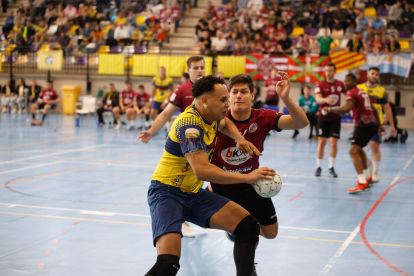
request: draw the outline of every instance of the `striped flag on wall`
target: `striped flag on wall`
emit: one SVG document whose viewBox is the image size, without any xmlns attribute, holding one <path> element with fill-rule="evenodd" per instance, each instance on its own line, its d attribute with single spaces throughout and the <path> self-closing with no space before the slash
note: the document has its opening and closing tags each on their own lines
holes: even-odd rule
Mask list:
<svg viewBox="0 0 414 276">
<path fill-rule="evenodd" d="M 349 53 L 345 51 L 339 51 L 330 55 L 331 61 L 333 63 L 336 65 L 336 71 L 337 73 L 341 73 L 343 71 L 347 71 L 358 67 L 364 64 L 366 61 L 365 55 L 361 53 L 351 52 Z"/>
</svg>

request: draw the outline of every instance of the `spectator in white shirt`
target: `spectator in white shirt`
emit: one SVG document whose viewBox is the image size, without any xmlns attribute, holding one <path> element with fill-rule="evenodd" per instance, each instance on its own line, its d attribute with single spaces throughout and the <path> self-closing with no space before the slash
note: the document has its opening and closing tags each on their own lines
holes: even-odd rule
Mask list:
<svg viewBox="0 0 414 276">
<path fill-rule="evenodd" d="M 251 21 L 251 31 L 255 33 L 262 33 L 262 28 L 264 24 L 263 20 L 260 17 L 260 12 L 256 12 L 253 19 Z"/>
<path fill-rule="evenodd" d="M 125 44 L 131 44 L 132 42 L 130 35 L 129 29 L 121 22 L 120 22 L 118 27 L 115 29 L 114 36 L 115 39 L 118 43 L 121 42 Z"/>
<path fill-rule="evenodd" d="M 261 9 L 263 5 L 263 0 L 251 0 L 247 3 L 247 7 L 251 15 L 253 15 Z"/>
<path fill-rule="evenodd" d="M 387 25 L 389 29 L 391 25 L 394 25 L 394 28 L 397 29 L 399 28 L 399 25 L 401 21 L 401 15 L 403 11 L 402 4 L 402 2 L 401 1 L 397 1 L 393 6 L 391 6 L 388 13 L 388 17 L 389 21 Z"/>
<path fill-rule="evenodd" d="M 227 40 L 223 37 L 223 33 L 219 30 L 218 30 L 215 38 L 212 39 L 212 41 L 211 48 L 214 50 L 223 51 L 226 49 L 227 45 Z"/>
</svg>

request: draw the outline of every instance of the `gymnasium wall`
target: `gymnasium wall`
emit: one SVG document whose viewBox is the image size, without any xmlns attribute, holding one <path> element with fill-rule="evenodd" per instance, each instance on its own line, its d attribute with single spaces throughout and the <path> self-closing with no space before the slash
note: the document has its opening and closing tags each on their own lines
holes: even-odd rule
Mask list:
<svg viewBox="0 0 414 276">
<path fill-rule="evenodd" d="M 414 129 L 414 88 L 409 86 L 401 87 L 392 86 L 394 87 L 386 87 L 388 93 L 391 101 L 395 102 L 395 91 L 401 91 L 401 107 L 405 107 L 405 116 L 398 116 L 399 127 L 409 129 Z M 85 76 L 57 76 L 52 76 L 54 83 L 54 87 L 61 96 L 61 87 L 65 85 L 80 85 L 82 88 L 82 95 L 86 93 L 86 85 Z M 120 90 L 124 89 L 124 78 L 109 76 L 97 76 L 91 78 L 92 84 L 92 94 L 96 95 L 99 88 L 104 86 L 108 86 L 110 82 L 114 83 L 117 89 Z M 16 84 L 22 76 L 29 85 L 33 79 L 37 80 L 38 84 L 45 88 L 46 84 L 46 76 L 42 75 L 25 74 L 23 75 L 15 74 Z M 131 80 L 134 90 L 137 90 L 139 84 L 143 84 L 145 87 L 147 92 L 150 93 L 152 88 L 152 78 L 138 77 L 133 77 Z M 301 90 L 304 84 L 298 83 L 292 83 L 291 97 L 295 103 L 297 102 L 301 94 Z M 265 82 L 261 81 L 257 83 L 261 88 L 261 94 L 262 98 L 265 98 L 265 93 L 263 89 L 264 83 Z M 0 77 L 0 84 L 3 85 L 5 81 L 10 76 L 1 74 Z M 174 89 L 180 85 L 180 79 L 176 78 L 174 80 Z M 279 105 L 281 110 L 283 110 L 284 103 L 280 101 Z M 345 97 L 342 97 L 341 105 L 345 103 Z M 63 110 L 61 104 L 59 107 L 59 111 Z M 313 91 L 315 84 L 311 85 Z"/>
</svg>

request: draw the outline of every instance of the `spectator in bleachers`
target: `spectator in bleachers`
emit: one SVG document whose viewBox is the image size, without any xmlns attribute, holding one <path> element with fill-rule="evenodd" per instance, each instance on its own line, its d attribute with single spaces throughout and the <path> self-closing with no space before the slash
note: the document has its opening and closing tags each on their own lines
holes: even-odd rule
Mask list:
<svg viewBox="0 0 414 276">
<path fill-rule="evenodd" d="M 118 26 L 115 30 L 114 35 L 115 40 L 119 43 L 120 42 L 124 43 L 125 44 L 131 44 L 132 42 L 128 28 L 121 22 L 120 22 Z"/>
<path fill-rule="evenodd" d="M 162 30 L 166 33 L 173 34 L 175 31 L 175 23 L 173 19 L 172 14 L 170 9 L 169 9 L 165 12 L 165 16 L 161 19 L 161 26 Z"/>
<path fill-rule="evenodd" d="M 67 34 L 65 30 L 63 30 L 60 32 L 60 36 L 58 42 L 65 54 L 68 57 L 72 51 L 72 47 L 73 41 Z"/>
<path fill-rule="evenodd" d="M 179 4 L 182 10 L 185 14 L 190 14 L 191 9 L 190 4 L 190 0 L 179 0 L 180 2 Z"/>
<path fill-rule="evenodd" d="M 262 7 L 259 11 L 260 12 L 260 16 L 265 19 L 269 17 L 269 13 L 270 11 L 269 7 L 265 2 L 264 4 L 263 2 Z"/>
<path fill-rule="evenodd" d="M 281 52 L 283 53 L 281 54 L 292 54 L 292 49 L 293 51 L 294 46 L 291 39 L 288 37 L 287 33 L 282 33 L 281 38 L 278 42 L 278 51 Z"/>
<path fill-rule="evenodd" d="M 10 86 L 10 81 L 6 79 L 5 84 L 2 88 L 1 93 L 2 91 L 1 104 L 3 108 L 2 112 L 5 113 L 7 113 L 10 106 L 12 109 L 12 113 L 16 112 L 15 111 L 14 108 L 16 101 L 17 98 L 13 87 Z"/>
<path fill-rule="evenodd" d="M 272 11 L 274 12 L 274 16 L 276 17 L 275 20 L 279 19 L 280 17 L 281 19 L 282 13 L 283 12 L 280 8 L 280 6 L 277 2 L 273 2 L 272 5 L 271 10 L 269 13 L 269 17 L 270 17 L 270 12 Z M 272 20 L 270 18 L 268 19 Z"/>
<path fill-rule="evenodd" d="M 178 25 L 182 18 L 182 11 L 179 5 L 176 1 L 174 1 L 171 10 L 171 12 L 173 20 L 176 26 L 177 29 L 178 27 Z"/>
<path fill-rule="evenodd" d="M 5 13 L 7 12 L 8 4 L 9 4 L 8 0 L 2 0 L 1 2 L 2 8 L 2 12 Z"/>
<path fill-rule="evenodd" d="M 277 49 L 278 39 L 276 38 L 275 33 L 276 32 L 270 31 L 269 35 L 267 39 L 269 41 L 271 46 L 275 48 L 276 51 Z"/>
<path fill-rule="evenodd" d="M 282 17 L 281 22 L 283 26 L 283 29 L 284 27 L 289 35 L 292 32 L 293 28 L 293 19 L 290 19 L 288 13 L 286 13 L 286 11 L 282 13 Z"/>
<path fill-rule="evenodd" d="M 350 7 L 348 10 L 347 16 L 346 17 L 346 21 L 347 29 L 351 27 L 355 29 L 356 27 L 356 20 L 360 12 L 359 10 L 354 7 Z M 345 30 L 344 31 L 345 33 Z"/>
<path fill-rule="evenodd" d="M 163 44 L 166 40 L 167 36 L 163 29 L 159 29 L 157 32 L 156 36 L 156 40 L 158 43 L 159 47 L 162 47 Z"/>
<path fill-rule="evenodd" d="M 242 43 L 239 39 L 238 40 L 237 33 L 232 33 L 232 35 L 230 39 L 229 40 L 228 45 L 228 49 L 231 51 L 235 51 L 236 45 L 237 44 L 241 45 L 240 46 L 240 50 L 241 49 Z"/>
<path fill-rule="evenodd" d="M 308 53 L 310 53 L 310 41 L 309 37 L 307 33 L 300 35 L 298 40 L 296 44 L 296 49 L 300 55 L 304 55 Z"/>
<path fill-rule="evenodd" d="M 338 29 L 341 28 L 345 31 L 348 25 L 347 21 L 346 23 L 347 11 L 345 10 L 340 8 L 340 6 L 336 6 L 336 8 L 332 13 L 334 21 L 334 23 L 333 28 Z M 339 25 L 339 28 L 338 27 Z"/>
<path fill-rule="evenodd" d="M 21 3 L 16 11 L 16 13 L 19 12 L 21 12 L 23 15 L 25 11 L 24 5 L 22 4 Z"/>
<path fill-rule="evenodd" d="M 117 42 L 114 37 L 115 29 L 116 29 L 116 25 L 115 23 L 111 23 L 110 27 L 107 33 L 106 44 L 107 45 L 111 47 L 116 46 Z"/>
<path fill-rule="evenodd" d="M 86 23 L 90 23 L 91 21 L 90 16 L 89 18 L 89 14 L 87 10 L 83 10 L 81 14 L 77 19 L 77 23 L 80 27 L 81 28 L 83 29 L 85 27 Z"/>
<path fill-rule="evenodd" d="M 91 42 L 92 42 L 93 37 L 92 34 L 93 30 L 90 23 L 88 22 L 86 22 L 85 26 L 82 30 L 81 35 L 81 39 L 79 41 L 79 45 L 82 41 L 83 42 L 87 44 Z"/>
<path fill-rule="evenodd" d="M 16 41 L 16 34 L 14 30 L 11 30 L 8 34 L 6 38 L 6 41 L 11 44 L 17 44 Z"/>
<path fill-rule="evenodd" d="M 226 6 L 226 8 L 224 12 L 224 16 L 226 19 L 232 21 L 230 22 L 234 22 L 237 19 L 235 11 L 233 7 L 232 3 L 227 3 Z"/>
<path fill-rule="evenodd" d="M 274 32 L 276 31 L 274 27 L 269 23 L 271 22 L 267 19 L 264 20 L 264 26 L 263 24 L 262 31 L 263 37 L 268 37 L 270 32 Z"/>
<path fill-rule="evenodd" d="M 264 26 L 264 22 L 263 21 L 260 17 L 260 12 L 258 11 L 257 10 L 254 14 L 253 19 L 251 19 L 250 24 L 250 28 L 252 33 L 262 33 L 262 27 Z"/>
<path fill-rule="evenodd" d="M 287 33 L 287 31 L 283 26 L 282 22 L 278 22 L 277 25 L 275 32 L 275 36 L 277 39 L 281 39 L 282 35 L 282 33 Z"/>
<path fill-rule="evenodd" d="M 133 13 L 135 12 L 131 10 L 128 12 L 128 16 L 126 18 L 126 24 L 132 24 L 130 25 L 134 27 L 132 28 L 135 28 L 137 24 L 136 22 L 137 16 Z"/>
<path fill-rule="evenodd" d="M 27 2 L 27 6 L 25 10 L 25 17 L 28 18 L 32 18 L 34 17 L 36 12 L 36 8 L 34 7 L 33 2 L 29 1 Z"/>
<path fill-rule="evenodd" d="M 212 4 L 210 0 L 207 4 L 206 10 L 208 15 L 208 19 L 210 19 L 216 16 L 216 7 L 213 5 Z"/>
<path fill-rule="evenodd" d="M 381 33 L 383 36 L 385 33 L 385 27 L 386 27 L 383 20 L 381 19 L 380 18 L 378 14 L 376 14 L 373 20 L 371 20 L 369 32 L 370 32 L 371 36 L 376 33 Z"/>
<path fill-rule="evenodd" d="M 46 8 L 45 2 L 43 0 L 39 0 L 34 2 L 36 11 L 35 13 L 35 17 L 37 18 L 36 22 L 38 22 L 38 20 L 42 19 L 44 14 L 45 14 Z"/>
<path fill-rule="evenodd" d="M 334 22 L 333 15 L 329 8 L 325 6 L 324 9 L 322 16 L 322 26 L 323 28 L 327 28 L 332 29 Z"/>
<path fill-rule="evenodd" d="M 131 3 L 129 0 L 122 0 L 122 1 L 119 6 L 119 9 L 122 10 L 126 10 L 128 11 L 130 9 Z"/>
<path fill-rule="evenodd" d="M 29 92 L 28 86 L 26 84 L 23 78 L 22 79 L 21 78 L 18 86 L 17 84 L 16 91 L 15 89 L 17 99 L 16 100 L 18 107 L 18 114 L 21 114 L 26 106 L 27 93 Z M 23 111 L 26 112 L 26 109 Z"/>
<path fill-rule="evenodd" d="M 211 39 L 208 31 L 204 31 L 203 34 L 203 36 L 199 39 L 198 46 L 201 50 L 210 50 L 211 48 Z"/>
<path fill-rule="evenodd" d="M 67 31 L 67 27 L 68 21 L 67 16 L 66 18 L 65 14 L 61 13 L 57 19 L 56 22 L 57 27 L 58 25 L 58 32 L 56 33 L 61 33 L 63 31 Z"/>
<path fill-rule="evenodd" d="M 135 29 L 131 35 L 131 40 L 132 38 L 133 43 L 136 47 L 141 45 L 142 37 L 142 32 L 141 32 L 139 27 L 137 26 L 136 25 Z"/>
<path fill-rule="evenodd" d="M 28 102 L 29 101 L 31 103 L 36 103 L 41 91 L 41 87 L 36 83 L 36 80 L 34 80 L 33 79 L 32 84 L 29 88 Z"/>
<path fill-rule="evenodd" d="M 388 43 L 386 49 L 385 48 L 386 53 L 390 54 L 392 57 L 395 53 L 396 54 L 400 53 L 401 47 L 399 43 L 394 35 L 391 35 L 390 38 L 390 43 Z"/>
<path fill-rule="evenodd" d="M 210 20 L 214 21 L 214 26 L 218 31 L 218 29 L 222 29 L 224 27 L 226 20 L 226 19 L 223 14 L 222 12 L 218 11 L 217 10 L 217 15 Z"/>
<path fill-rule="evenodd" d="M 124 25 L 126 25 L 126 16 L 125 18 L 124 13 L 123 11 L 119 11 L 116 18 L 115 18 L 113 22 L 119 26 L 120 22 L 121 23 Z"/>
<path fill-rule="evenodd" d="M 218 30 L 215 37 L 211 40 L 211 49 L 214 50 L 218 51 L 222 51 L 226 50 L 227 45 L 227 41 L 223 36 L 222 32 L 219 30 Z"/>
<path fill-rule="evenodd" d="M 206 11 L 204 12 L 203 13 L 201 19 L 200 18 L 196 26 L 195 35 L 198 36 L 200 31 L 201 33 L 207 30 L 208 30 L 208 16 Z"/>
<path fill-rule="evenodd" d="M 243 56 L 245 55 L 245 51 L 244 53 L 243 50 L 241 46 L 241 44 L 235 44 L 235 48 L 233 52 L 232 51 L 232 56 Z"/>
<path fill-rule="evenodd" d="M 23 55 L 27 53 L 28 49 L 27 48 L 27 44 L 25 39 L 23 36 L 23 29 L 21 28 L 16 32 L 15 37 L 15 39 L 14 40 L 16 44 L 16 48 L 19 54 L 23 54 Z"/>
<path fill-rule="evenodd" d="M 408 2 L 405 3 L 405 8 L 401 15 L 402 21 L 401 25 L 404 26 L 408 26 L 412 33 L 414 32 L 413 28 L 414 16 L 414 12 L 410 3 Z"/>
<path fill-rule="evenodd" d="M 42 20 L 41 19 L 37 28 L 37 32 L 35 33 L 34 42 L 37 43 L 42 43 L 46 37 L 46 33 L 47 27 L 44 21 Z"/>
<path fill-rule="evenodd" d="M 254 45 L 254 50 L 258 50 L 259 51 L 263 49 L 264 45 L 264 43 L 262 37 L 260 33 L 256 33 L 255 35 L 254 33 L 254 39 L 251 41 L 253 42 L 255 46 Z"/>
<path fill-rule="evenodd" d="M 374 37 L 375 38 L 371 40 L 370 45 L 370 52 L 374 54 L 375 55 L 379 54 L 384 53 L 385 49 L 385 44 L 381 39 L 381 34 L 377 33 L 376 33 Z"/>
<path fill-rule="evenodd" d="M 116 91 L 115 86 L 112 82 L 109 85 L 109 91 L 103 96 L 102 101 L 102 107 L 100 107 L 97 111 L 98 116 L 99 120 L 99 127 L 103 127 L 105 124 L 103 117 L 103 112 L 108 111 L 106 112 L 111 111 L 112 113 L 112 109 L 116 107 L 119 107 L 119 92 Z"/>
<path fill-rule="evenodd" d="M 243 34 L 241 39 L 242 47 L 240 47 L 244 50 L 247 50 L 249 46 L 249 42 L 247 34 Z"/>
<path fill-rule="evenodd" d="M 68 21 L 72 21 L 76 19 L 77 15 L 77 11 L 75 7 L 71 4 L 69 2 L 63 12 L 66 16 L 68 20 Z"/>
<path fill-rule="evenodd" d="M 19 33 L 18 32 L 20 29 L 22 32 L 24 27 L 19 23 L 21 22 L 17 22 L 15 26 L 14 25 L 13 30 L 15 33 Z"/>
<path fill-rule="evenodd" d="M 364 40 L 367 40 L 368 38 L 369 22 L 367 18 L 365 16 L 364 12 L 361 12 L 359 16 L 357 17 L 356 22 L 356 31 L 362 34 L 363 34 Z"/>
<path fill-rule="evenodd" d="M 25 25 L 25 19 L 23 15 L 23 13 L 19 12 L 16 15 L 15 19 L 14 17 L 14 24 L 15 26 L 18 22 L 19 23 L 23 26 Z"/>
<path fill-rule="evenodd" d="M 279 101 L 279 96 L 276 91 L 276 83 L 282 79 L 278 76 L 276 67 L 271 70 L 271 74 L 269 78 L 268 77 L 265 83 L 264 90 L 266 93 L 266 98 L 265 103 L 266 105 L 270 105 L 277 106 Z"/>
<path fill-rule="evenodd" d="M 6 18 L 5 23 L 2 28 L 2 33 L 6 35 L 5 36 L 12 30 L 15 25 L 15 18 L 13 14 L 13 12 L 10 12 L 8 17 Z"/>
<path fill-rule="evenodd" d="M 56 7 L 55 9 L 53 3 L 50 3 L 44 14 L 44 18 L 47 22 L 47 25 L 52 25 L 52 22 L 57 20 L 56 19 L 58 18 L 57 13 Z"/>
<path fill-rule="evenodd" d="M 93 31 L 91 35 L 92 39 L 92 42 L 96 43 L 96 48 L 100 47 L 99 46 L 104 44 L 104 36 L 103 32 L 98 24 L 96 26 L 95 24 Z"/>
<path fill-rule="evenodd" d="M 251 16 L 257 14 L 255 13 L 259 12 L 263 5 L 263 0 L 249 0 L 249 2 L 247 4 L 247 8 Z"/>
<path fill-rule="evenodd" d="M 263 52 L 268 52 L 268 53 L 276 51 L 276 48 L 273 46 L 271 44 L 268 40 L 265 40 L 263 47 L 261 50 Z"/>
<path fill-rule="evenodd" d="M 110 7 L 106 9 L 105 8 L 103 12 L 108 20 L 110 19 L 110 14 L 116 14 L 118 13 L 118 9 L 115 1 L 111 1 L 110 3 Z"/>
<path fill-rule="evenodd" d="M 331 43 L 334 42 L 333 38 L 329 36 L 328 35 L 328 31 L 329 30 L 325 29 L 323 31 L 323 36 L 318 38 L 319 46 L 320 44 L 320 49 L 319 51 L 321 55 L 327 55 L 331 53 Z"/>
<path fill-rule="evenodd" d="M 390 28 L 393 26 L 394 29 L 399 29 L 399 27 L 401 23 L 401 18 L 403 10 L 401 1 L 398 1 L 390 7 L 388 13 L 388 18 L 389 22 L 387 23 L 387 27 Z"/>
<path fill-rule="evenodd" d="M 30 46 L 34 42 L 37 26 L 34 24 L 33 24 L 31 19 L 27 19 L 26 21 L 26 25 L 23 31 L 23 38 L 25 39 L 25 43 Z"/>
<path fill-rule="evenodd" d="M 246 10 L 243 10 L 240 15 L 238 20 L 239 24 L 240 25 L 245 29 L 247 30 L 248 29 L 250 25 L 250 21 L 251 21 L 249 16 Z"/>
<path fill-rule="evenodd" d="M 346 50 L 349 52 L 358 52 L 363 53 L 364 49 L 364 44 L 362 40 L 361 38 L 360 40 L 360 33 L 358 32 L 356 32 L 353 34 L 353 38 L 349 40 L 346 46 Z"/>
<path fill-rule="evenodd" d="M 231 37 L 232 31 L 231 22 L 228 20 L 226 20 L 225 25 L 221 30 L 222 34 L 223 32 L 223 37 L 226 39 L 230 39 Z"/>
<path fill-rule="evenodd" d="M 135 111 L 138 116 L 142 114 L 145 115 L 145 125 L 144 123 L 145 128 L 141 127 L 141 129 L 143 129 L 148 130 L 150 125 L 150 118 L 149 113 L 150 115 L 151 101 L 151 96 L 145 91 L 145 87 L 141 84 L 138 88 L 138 93 L 136 93 L 136 99 L 134 102 L 134 107 Z"/>
<path fill-rule="evenodd" d="M 59 102 L 59 98 L 57 92 L 53 89 L 53 85 L 52 81 L 48 80 L 47 83 L 47 89 L 43 90 L 39 95 L 37 102 L 32 104 L 31 107 L 32 120 L 31 125 L 42 125 L 47 115 L 49 110 L 54 108 L 56 107 L 58 102 Z M 40 121 L 36 121 L 36 116 L 35 118 L 36 110 L 38 109 L 42 109 L 44 110 L 42 119 Z"/>
</svg>

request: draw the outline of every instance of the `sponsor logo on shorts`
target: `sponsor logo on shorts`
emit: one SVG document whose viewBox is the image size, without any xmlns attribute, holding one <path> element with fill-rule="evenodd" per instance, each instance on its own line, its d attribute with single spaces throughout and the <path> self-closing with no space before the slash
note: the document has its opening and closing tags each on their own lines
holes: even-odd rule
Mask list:
<svg viewBox="0 0 414 276">
<path fill-rule="evenodd" d="M 221 151 L 221 158 L 227 163 L 231 165 L 239 165 L 245 162 L 250 159 L 250 157 L 248 153 L 245 153 L 240 150 L 236 147 L 231 147 Z"/>
<path fill-rule="evenodd" d="M 275 218 L 276 218 L 277 215 L 275 213 L 274 215 L 270 217 L 270 219 Z"/>
<path fill-rule="evenodd" d="M 339 134 L 335 133 L 333 133 L 332 136 L 340 137 L 339 136 Z"/>
</svg>

